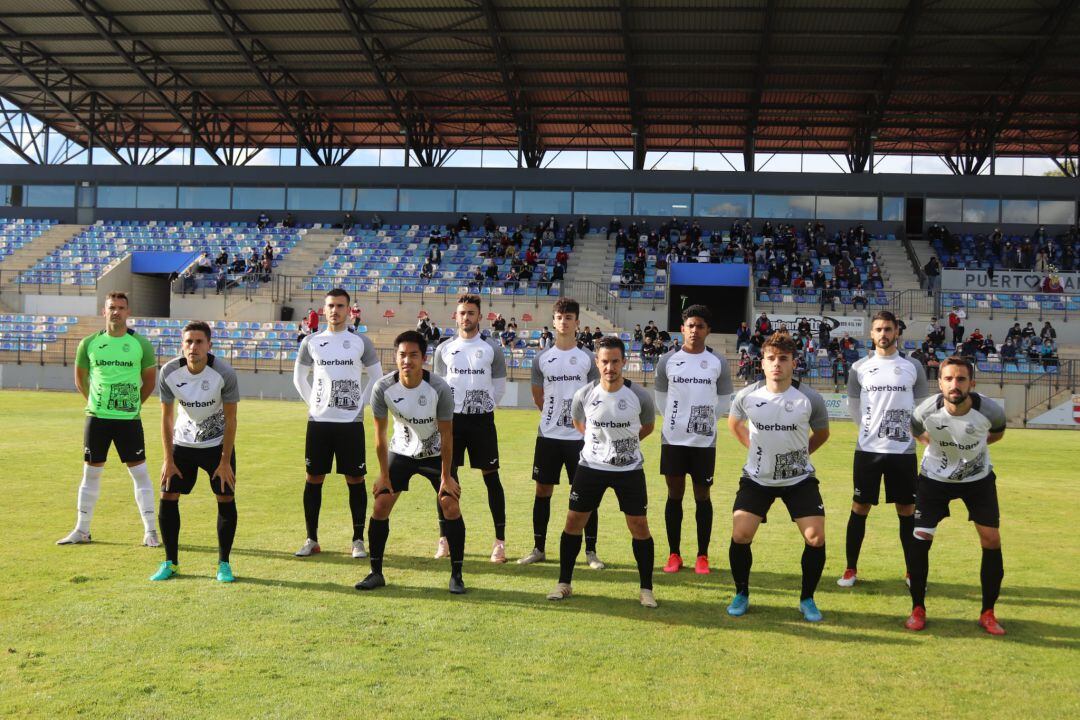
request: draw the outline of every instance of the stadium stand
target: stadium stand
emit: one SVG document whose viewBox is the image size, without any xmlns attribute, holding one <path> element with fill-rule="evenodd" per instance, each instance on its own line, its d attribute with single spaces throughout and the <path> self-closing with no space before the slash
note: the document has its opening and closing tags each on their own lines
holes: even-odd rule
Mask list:
<svg viewBox="0 0 1080 720">
<path fill-rule="evenodd" d="M 52 220 L 36 220 L 0 218 L 0 263 L 57 223 Z"/>
<path fill-rule="evenodd" d="M 1053 268 L 1064 273 L 1075 271 L 1080 250 L 1080 231 L 1075 227 L 1068 232 L 1053 236 L 1041 226 L 1030 235 L 1006 235 L 998 230 L 988 234 L 953 233 L 947 226 L 935 224 L 928 229 L 927 235 L 931 245 L 945 268 L 980 269 L 985 270 L 990 268 L 1031 270 L 1049 274 Z M 1044 292 L 1062 292 L 1053 290 L 1044 284 Z"/>
<path fill-rule="evenodd" d="M 0 314 L 0 352 L 40 352 L 48 345 L 62 339 L 68 335 L 69 327 L 77 323 L 79 318 L 75 316 L 56 316 L 13 314 Z"/>
</svg>

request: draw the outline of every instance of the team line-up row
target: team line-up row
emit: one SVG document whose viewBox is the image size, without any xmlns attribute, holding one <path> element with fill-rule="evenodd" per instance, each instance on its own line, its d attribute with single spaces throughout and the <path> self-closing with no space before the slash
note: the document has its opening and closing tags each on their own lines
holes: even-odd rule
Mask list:
<svg viewBox="0 0 1080 720">
<path fill-rule="evenodd" d="M 394 505 L 416 475 L 426 479 L 435 491 L 439 535 L 436 558 L 450 558 L 450 593 L 466 593 L 462 571 L 466 531 L 460 508 L 460 472 L 466 460 L 484 479 L 495 535 L 490 561 L 505 564 L 505 495 L 500 476 L 495 409 L 505 390 L 506 374 L 502 350 L 480 334 L 481 298 L 470 294 L 459 297 L 455 311 L 457 334 L 434 348 L 431 371 L 424 369 L 428 340 L 418 332 L 405 331 L 394 340 L 394 371 L 384 375 L 371 339 L 348 329 L 350 297 L 338 288 L 324 296 L 326 328 L 301 342 L 292 379 L 308 410 L 303 501 L 307 538 L 295 555 L 304 558 L 320 552 L 318 529 L 323 481 L 332 470 L 346 477 L 353 525 L 353 557 L 370 559 L 370 572 L 355 588 L 369 592 L 385 585 L 383 561 Z M 519 564 L 545 561 L 551 497 L 564 471 L 570 481 L 568 511 L 559 542 L 559 578 L 547 599 L 557 602 L 571 597 L 574 566 L 584 544 L 589 566 L 603 569 L 596 547 L 597 510 L 607 489 L 613 490 L 630 532 L 642 606 L 657 607 L 653 587 L 654 543 L 647 520 L 647 494 L 641 441 L 661 425 L 660 469 L 669 490 L 664 515 L 670 552 L 663 572 L 681 570 L 682 501 L 688 476 L 694 496 L 697 531 L 696 573 L 708 573 L 713 510 L 710 495 L 716 458 L 717 426 L 733 387 L 726 361 L 706 345 L 713 318 L 707 306 L 693 305 L 682 313 L 683 346 L 659 358 L 653 394 L 623 376 L 627 349 L 617 337 L 603 337 L 592 352 L 577 346 L 579 305 L 562 297 L 551 308 L 555 343 L 534 358 L 531 391 L 540 415 L 534 458 L 534 548 Z M 149 341 L 126 327 L 131 308 L 126 294 L 110 293 L 103 310 L 105 328 L 80 342 L 75 363 L 75 384 L 87 400 L 83 470 L 76 527 L 57 544 L 89 543 L 91 521 L 109 448 L 114 446 L 131 473 L 149 547 L 164 545 L 166 557 L 150 580 L 165 581 L 178 573 L 179 499 L 193 489 L 200 469 L 207 471 L 218 504 L 219 582 L 234 580 L 229 557 L 236 529 L 235 444 L 239 395 L 236 372 L 212 352 L 211 328 L 198 320 L 182 328 L 181 354 L 158 370 Z M 960 357 L 941 363 L 937 393 L 931 393 L 922 366 L 897 351 L 898 323 L 892 312 L 880 311 L 871 321 L 874 353 L 852 365 L 847 396 L 859 429 L 853 464 L 853 501 L 846 531 L 846 567 L 838 585 L 855 586 L 867 516 L 885 486 L 885 502 L 895 504 L 913 608 L 905 627 L 923 630 L 929 554 L 936 528 L 955 499 L 963 500 L 982 544 L 983 603 L 979 623 L 989 634 L 1005 634 L 993 613 L 1003 575 L 995 478 L 987 447 L 1004 436 L 1004 410 L 974 391 L 973 365 Z M 761 348 L 764 378 L 737 392 L 727 412 L 728 431 L 748 450 L 734 502 L 729 561 L 735 592 L 726 612 L 738 618 L 749 609 L 752 540 L 775 500 L 782 500 L 804 540 L 799 610 L 810 623 L 823 620 L 813 597 L 825 566 L 825 510 L 810 456 L 829 439 L 829 418 L 820 394 L 794 379 L 797 344 L 785 331 L 772 333 Z M 157 513 L 139 413 L 156 387 L 160 395 L 163 459 Z M 373 413 L 378 474 L 371 486 L 373 505 L 369 520 L 363 411 L 369 402 Z M 927 447 L 917 467 L 916 441 Z"/>
</svg>

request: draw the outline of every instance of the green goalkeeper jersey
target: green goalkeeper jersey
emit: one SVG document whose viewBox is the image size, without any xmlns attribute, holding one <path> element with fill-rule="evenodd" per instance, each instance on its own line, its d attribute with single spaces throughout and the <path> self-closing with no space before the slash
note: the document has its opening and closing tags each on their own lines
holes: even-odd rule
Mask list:
<svg viewBox="0 0 1080 720">
<path fill-rule="evenodd" d="M 76 366 L 89 370 L 89 395 L 85 413 L 104 419 L 131 419 L 139 417 L 141 406 L 142 371 L 157 364 L 152 345 L 146 338 L 129 329 L 122 337 L 112 337 L 104 330 L 83 338 L 77 349 Z"/>
</svg>

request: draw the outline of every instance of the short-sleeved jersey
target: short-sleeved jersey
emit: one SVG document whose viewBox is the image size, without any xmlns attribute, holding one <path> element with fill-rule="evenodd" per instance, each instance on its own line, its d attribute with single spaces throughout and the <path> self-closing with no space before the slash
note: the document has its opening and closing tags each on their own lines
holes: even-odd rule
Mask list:
<svg viewBox="0 0 1080 720">
<path fill-rule="evenodd" d="M 664 414 L 661 429 L 662 441 L 667 444 L 695 447 L 713 447 L 716 441 L 716 413 L 719 401 L 732 393 L 733 386 L 726 360 L 709 349 L 694 355 L 681 349 L 670 351 L 662 356 L 656 365 L 655 392 L 666 394 L 666 407 L 662 408 Z"/>
<path fill-rule="evenodd" d="M 992 471 L 987 442 L 988 433 L 1004 432 L 1006 425 L 1005 411 L 998 404 L 976 393 L 971 393 L 972 406 L 965 415 L 955 416 L 948 413 L 943 395 L 930 396 L 916 407 L 911 420 L 911 430 L 914 435 L 929 434 L 930 442 L 922 458 L 921 472 L 925 477 L 944 482 L 973 482 L 984 478 Z"/>
<path fill-rule="evenodd" d="M 236 373 L 228 363 L 210 353 L 206 367 L 196 375 L 190 371 L 186 358 L 182 357 L 175 358 L 164 365 L 158 377 L 158 387 L 161 403 L 178 403 L 177 417 L 174 426 L 173 441 L 175 445 L 196 448 L 218 447 L 223 441 L 225 429 L 224 403 L 239 403 L 239 393 Z"/>
<path fill-rule="evenodd" d="M 848 402 L 852 417 L 858 424 L 857 449 L 868 452 L 891 454 L 914 454 L 914 440 L 910 432 L 910 418 L 915 406 L 929 394 L 925 372 L 921 364 L 898 353 L 886 356 L 874 355 L 860 359 L 851 365 L 848 383 Z"/>
<path fill-rule="evenodd" d="M 624 378 L 622 387 L 614 392 L 605 391 L 598 380 L 590 382 L 575 393 L 572 405 L 572 418 L 585 425 L 585 440 L 580 456 L 579 464 L 593 469 L 613 471 L 627 471 L 642 468 L 643 458 L 640 447 L 639 433 L 642 426 L 655 424 L 655 406 L 650 394 L 636 384 Z"/>
<path fill-rule="evenodd" d="M 296 361 L 298 365 L 311 366 L 313 377 L 309 411 L 309 419 L 322 422 L 360 422 L 363 418 L 363 408 L 367 398 L 363 397 L 364 384 L 362 380 L 363 369 L 379 363 L 373 342 L 368 337 L 351 331 L 333 332 L 328 328 L 320 332 L 305 337 L 300 346 Z"/>
<path fill-rule="evenodd" d="M 76 366 L 89 370 L 89 395 L 86 407 L 86 414 L 105 419 L 132 419 L 139 416 L 141 408 L 142 371 L 156 365 L 154 349 L 146 338 L 130 329 L 121 337 L 113 337 L 103 330 L 83 338 L 77 349 Z"/>
<path fill-rule="evenodd" d="M 501 349 L 493 339 L 485 339 L 478 334 L 471 339 L 462 339 L 460 335 L 440 344 L 436 349 L 433 359 L 433 373 L 444 378 L 453 392 L 456 414 L 481 414 L 494 412 L 496 403 L 493 381 L 506 378 L 505 358 Z"/>
<path fill-rule="evenodd" d="M 454 401 L 450 386 L 441 378 L 424 370 L 420 384 L 414 388 L 406 388 L 400 381 L 400 372 L 394 371 L 377 380 L 372 390 L 371 405 L 374 418 L 384 418 L 391 414 L 395 422 L 389 449 L 396 454 L 420 459 L 438 456 L 441 451 L 441 436 L 438 430 L 438 421 L 448 421 L 453 419 Z"/>
<path fill-rule="evenodd" d="M 531 385 L 543 388 L 544 398 L 538 432 L 541 437 L 562 440 L 581 440 L 582 436 L 573 425 L 571 409 L 574 394 L 588 383 L 599 379 L 599 371 L 595 364 L 593 354 L 587 350 L 576 347 L 568 350 L 562 350 L 553 346 L 544 350 L 534 358 L 531 376 Z"/>
<path fill-rule="evenodd" d="M 777 487 L 793 485 L 813 475 L 815 471 L 809 457 L 809 444 L 810 432 L 828 429 L 829 421 L 826 406 L 821 396 L 811 388 L 796 382 L 782 393 L 774 393 L 767 389 L 766 381 L 758 381 L 742 389 L 734 398 L 731 408 L 731 415 L 740 420 L 749 420 L 750 444 L 747 461 L 743 468 L 743 475 L 758 484 Z"/>
</svg>

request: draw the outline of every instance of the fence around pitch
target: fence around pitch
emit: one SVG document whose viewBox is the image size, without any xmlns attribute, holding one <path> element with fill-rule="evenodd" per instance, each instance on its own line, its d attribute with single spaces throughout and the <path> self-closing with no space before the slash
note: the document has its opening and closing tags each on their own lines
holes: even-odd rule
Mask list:
<svg viewBox="0 0 1080 720">
<path fill-rule="evenodd" d="M 12 290 L 20 294 L 65 295 L 95 295 L 97 290 L 97 273 L 92 271 L 46 271 L 8 270 L 0 269 L 0 291 Z M 31 280 L 24 277 L 29 272 L 37 279 Z"/>
</svg>

